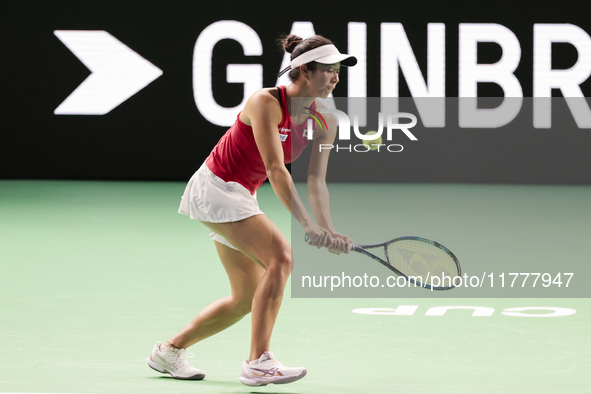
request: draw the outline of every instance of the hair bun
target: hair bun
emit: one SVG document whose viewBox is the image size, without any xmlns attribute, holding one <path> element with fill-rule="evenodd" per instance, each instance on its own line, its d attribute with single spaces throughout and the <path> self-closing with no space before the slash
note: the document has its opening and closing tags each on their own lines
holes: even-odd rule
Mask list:
<svg viewBox="0 0 591 394">
<path fill-rule="evenodd" d="M 292 34 L 286 37 L 282 40 L 282 44 L 285 51 L 286 52 L 291 54 L 297 46 L 299 44 L 304 41 L 301 37 Z"/>
</svg>

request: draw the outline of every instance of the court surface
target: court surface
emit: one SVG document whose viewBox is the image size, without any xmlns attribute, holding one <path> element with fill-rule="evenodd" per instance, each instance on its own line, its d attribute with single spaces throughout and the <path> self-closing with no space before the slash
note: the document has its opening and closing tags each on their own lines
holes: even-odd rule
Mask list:
<svg viewBox="0 0 591 394">
<path fill-rule="evenodd" d="M 591 304 L 588 298 L 497 299 L 349 298 L 329 299 L 291 298 L 289 285 L 275 330 L 271 351 L 287 365 L 308 367 L 308 376 L 294 384 L 249 388 L 238 383 L 242 359 L 249 354 L 250 317 L 188 350 L 196 355 L 190 361 L 208 374 L 204 381 L 178 381 L 149 370 L 145 360 L 156 340 L 164 341 L 183 327 L 203 307 L 230 292 L 226 277 L 204 226 L 176 213 L 185 184 L 149 182 L 0 181 L 0 393 L 427 393 L 591 393 Z M 525 199 L 553 191 L 565 197 L 563 207 L 574 210 L 561 220 L 571 220 L 578 236 L 589 240 L 591 224 L 587 219 L 591 208 L 591 187 L 503 186 L 462 186 L 457 188 L 457 193 L 473 192 L 518 193 Z M 257 193 L 262 208 L 290 238 L 290 217 L 267 184 Z M 516 317 L 503 314 L 504 308 L 537 307 L 575 308 L 576 314 L 560 317 Z M 353 314 L 355 308 L 396 308 L 400 305 L 418 305 L 413 316 Z M 495 308 L 491 316 L 472 316 L 473 310 L 448 310 L 444 316 L 426 316 L 426 311 L 435 306 L 479 306 Z M 490 231 L 502 232 L 504 226 L 530 233 L 543 226 L 515 220 Z M 400 185 L 408 198 L 423 199 L 424 185 Z M 421 209 L 412 211 L 417 220 L 426 222 L 433 213 Z M 442 193 L 454 194 L 454 185 L 432 185 Z M 462 220 L 477 227 L 479 218 L 466 216 Z M 475 254 L 468 242 L 458 247 Z M 318 252 L 319 265 L 327 254 Z"/>
</svg>

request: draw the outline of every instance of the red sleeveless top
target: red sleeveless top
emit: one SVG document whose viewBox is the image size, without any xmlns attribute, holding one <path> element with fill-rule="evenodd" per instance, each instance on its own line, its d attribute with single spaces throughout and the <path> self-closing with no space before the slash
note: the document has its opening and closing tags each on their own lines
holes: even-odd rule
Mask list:
<svg viewBox="0 0 591 394">
<path fill-rule="evenodd" d="M 249 190 L 253 195 L 267 178 L 266 169 L 253 135 L 252 127 L 245 124 L 240 120 L 239 114 L 235 122 L 219 141 L 205 161 L 207 166 L 216 176 L 227 182 L 237 182 Z M 284 156 L 284 163 L 289 163 L 298 158 L 309 142 L 305 129 L 308 120 L 301 124 L 292 124 L 286 101 L 286 86 L 278 87 L 280 94 L 280 101 L 282 112 L 282 118 L 277 130 L 278 136 L 281 140 Z M 315 109 L 315 103 L 312 103 L 312 114 Z"/>
</svg>

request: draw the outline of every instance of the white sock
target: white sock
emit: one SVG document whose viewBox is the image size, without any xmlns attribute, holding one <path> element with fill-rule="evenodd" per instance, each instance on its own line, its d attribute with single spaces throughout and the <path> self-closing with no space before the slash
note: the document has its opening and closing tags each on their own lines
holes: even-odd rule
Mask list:
<svg viewBox="0 0 591 394">
<path fill-rule="evenodd" d="M 165 353 L 174 352 L 178 352 L 179 349 L 177 349 L 173 347 L 166 346 L 165 344 L 162 344 L 160 347 L 161 352 Z"/>
</svg>

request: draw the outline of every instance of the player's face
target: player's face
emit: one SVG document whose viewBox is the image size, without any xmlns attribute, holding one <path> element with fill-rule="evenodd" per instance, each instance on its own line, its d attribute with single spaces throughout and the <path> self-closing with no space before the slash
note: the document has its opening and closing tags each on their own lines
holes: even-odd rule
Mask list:
<svg viewBox="0 0 591 394">
<path fill-rule="evenodd" d="M 314 96 L 319 97 L 327 97 L 334 89 L 339 81 L 340 63 L 330 64 L 331 65 L 322 64 L 318 64 L 316 69 L 311 72 L 309 79 L 312 91 L 316 93 Z"/>
</svg>

